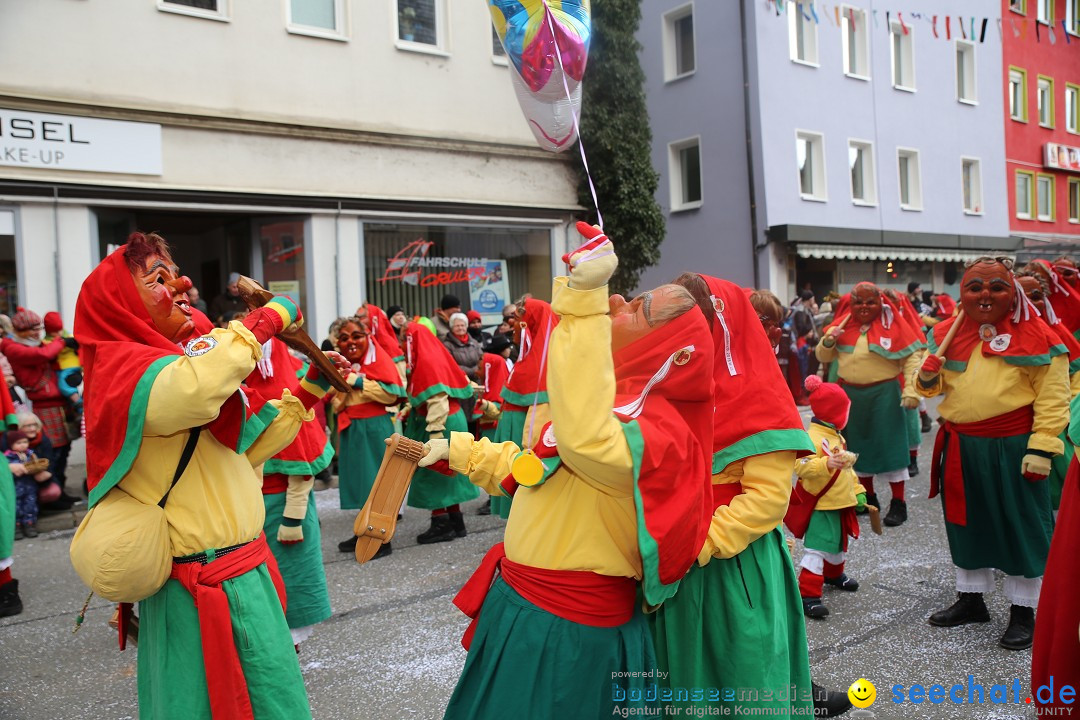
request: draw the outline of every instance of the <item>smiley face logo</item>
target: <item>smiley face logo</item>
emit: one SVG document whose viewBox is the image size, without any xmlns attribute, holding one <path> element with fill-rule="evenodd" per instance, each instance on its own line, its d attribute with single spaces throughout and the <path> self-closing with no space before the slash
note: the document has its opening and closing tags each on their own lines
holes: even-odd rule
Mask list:
<svg viewBox="0 0 1080 720">
<path fill-rule="evenodd" d="M 866 708 L 873 704 L 876 698 L 876 689 L 874 685 L 864 678 L 860 678 L 851 685 L 848 690 L 848 698 L 855 707 L 860 708 Z"/>
</svg>

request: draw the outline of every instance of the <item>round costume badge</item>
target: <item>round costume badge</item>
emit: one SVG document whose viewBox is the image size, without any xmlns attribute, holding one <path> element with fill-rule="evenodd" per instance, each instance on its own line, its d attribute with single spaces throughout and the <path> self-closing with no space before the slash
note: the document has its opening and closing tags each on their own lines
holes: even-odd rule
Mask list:
<svg viewBox="0 0 1080 720">
<path fill-rule="evenodd" d="M 990 323 L 983 323 L 979 329 L 979 336 L 982 341 L 989 342 L 993 340 L 997 335 L 996 327 Z"/>
<path fill-rule="evenodd" d="M 990 349 L 996 352 L 1003 352 L 1008 348 L 1011 342 L 1011 334 L 1001 334 L 992 339 L 989 344 Z"/>
<path fill-rule="evenodd" d="M 688 363 L 691 357 L 691 352 L 687 349 L 679 349 L 675 355 L 673 361 L 675 365 L 682 366 Z"/>
<path fill-rule="evenodd" d="M 549 425 L 543 434 L 542 441 L 546 447 L 553 448 L 557 446 L 557 441 L 553 430 L 553 426 Z"/>
<path fill-rule="evenodd" d="M 518 454 L 511 463 L 511 473 L 518 484 L 525 487 L 531 487 L 536 485 L 543 479 L 544 465 L 531 449 L 526 449 Z"/>
<path fill-rule="evenodd" d="M 188 342 L 184 349 L 185 354 L 190 357 L 195 357 L 200 356 L 210 351 L 218 345 L 218 341 L 209 335 L 196 338 Z"/>
<path fill-rule="evenodd" d="M 717 313 L 723 313 L 725 306 L 723 299 L 714 295 L 711 298 L 714 308 Z"/>
</svg>

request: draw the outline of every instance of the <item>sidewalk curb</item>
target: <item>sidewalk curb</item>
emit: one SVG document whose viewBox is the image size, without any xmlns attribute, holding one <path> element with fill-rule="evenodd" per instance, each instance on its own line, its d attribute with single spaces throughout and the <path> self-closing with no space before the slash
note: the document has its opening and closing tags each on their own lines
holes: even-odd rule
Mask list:
<svg viewBox="0 0 1080 720">
<path fill-rule="evenodd" d="M 39 532 L 44 533 L 59 530 L 65 530 L 77 528 L 83 518 L 87 513 L 86 505 L 83 505 L 72 510 L 39 516 L 36 526 Z"/>
</svg>

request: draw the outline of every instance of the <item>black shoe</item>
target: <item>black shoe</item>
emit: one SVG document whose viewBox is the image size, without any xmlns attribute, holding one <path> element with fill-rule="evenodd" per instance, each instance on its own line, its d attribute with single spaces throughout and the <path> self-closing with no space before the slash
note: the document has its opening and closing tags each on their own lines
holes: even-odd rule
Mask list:
<svg viewBox="0 0 1080 720">
<path fill-rule="evenodd" d="M 44 515 L 70 511 L 74 504 L 71 500 L 66 499 L 62 496 L 54 501 L 41 504 L 39 511 L 40 514 Z"/>
<path fill-rule="evenodd" d="M 18 591 L 18 579 L 13 579 L 0 587 L 0 617 L 5 617 L 20 614 L 23 610 L 23 606 Z"/>
<path fill-rule="evenodd" d="M 866 496 L 866 504 L 871 505 L 880 510 L 881 507 L 880 502 L 876 495 L 877 494 L 867 493 Z"/>
<path fill-rule="evenodd" d="M 457 537 L 455 530 L 452 526 L 448 514 L 435 515 L 431 517 L 431 525 L 429 529 L 417 536 L 417 544 L 428 544 L 451 541 Z"/>
<path fill-rule="evenodd" d="M 1000 647 L 1011 650 L 1022 650 L 1032 647 L 1035 619 L 1033 608 L 1015 605 L 1010 607 L 1010 619 L 1006 630 L 999 642 Z"/>
<path fill-rule="evenodd" d="M 814 708 L 816 717 L 831 717 L 838 716 L 853 707 L 845 692 L 830 691 L 812 682 Z"/>
<path fill-rule="evenodd" d="M 921 427 L 921 433 L 929 433 L 932 428 L 932 422 L 930 416 L 925 412 L 920 413 Z"/>
<path fill-rule="evenodd" d="M 36 523 L 23 523 L 23 534 L 28 538 L 36 538 L 39 534 L 36 528 Z"/>
<path fill-rule="evenodd" d="M 72 506 L 81 504 L 85 503 L 85 499 L 81 497 L 68 494 L 66 491 L 62 491 L 59 501 L 70 503 Z"/>
<path fill-rule="evenodd" d="M 893 498 L 890 503 L 889 510 L 883 521 L 884 525 L 892 527 L 898 526 L 904 523 L 908 518 L 906 501 L 897 498 Z"/>
<path fill-rule="evenodd" d="M 450 512 L 448 514 L 451 526 L 455 533 L 456 537 L 462 538 L 467 536 L 467 530 L 464 523 L 463 513 L 459 512 Z"/>
<path fill-rule="evenodd" d="M 820 598 L 802 598 L 804 615 L 812 619 L 823 619 L 829 615 L 829 611 Z"/>
<path fill-rule="evenodd" d="M 358 539 L 355 535 L 350 538 L 338 543 L 338 551 L 345 553 L 355 553 L 355 550 Z"/>
<path fill-rule="evenodd" d="M 915 477 L 919 475 L 919 468 L 917 458 L 912 458 L 908 468 L 909 477 Z"/>
<path fill-rule="evenodd" d="M 375 554 L 371 559 L 377 559 L 388 556 L 392 554 L 391 542 L 386 543 L 382 544 Z"/>
<path fill-rule="evenodd" d="M 950 607 L 932 614 L 928 619 L 929 624 L 940 627 L 952 627 L 977 622 L 981 623 L 990 621 L 990 616 L 984 602 L 982 593 L 959 592 L 957 601 Z"/>
<path fill-rule="evenodd" d="M 482 516 L 491 515 L 491 502 L 490 497 L 484 504 L 478 509 L 476 514 Z"/>
<path fill-rule="evenodd" d="M 855 580 L 842 573 L 841 575 L 835 578 L 825 578 L 824 582 L 829 585 L 846 591 L 853 592 L 857 591 L 859 587 L 859 583 Z"/>
</svg>

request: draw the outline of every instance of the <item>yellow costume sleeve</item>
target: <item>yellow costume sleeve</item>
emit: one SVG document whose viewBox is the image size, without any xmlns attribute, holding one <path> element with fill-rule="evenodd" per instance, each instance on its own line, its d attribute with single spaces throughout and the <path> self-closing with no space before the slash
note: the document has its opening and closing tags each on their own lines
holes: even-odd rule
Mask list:
<svg viewBox="0 0 1080 720">
<path fill-rule="evenodd" d="M 629 493 L 633 483 L 633 466 L 631 454 L 620 423 L 614 415 L 615 379 L 611 346 L 611 326 L 606 285 L 592 290 L 579 290 L 569 287 L 567 278 L 561 277 L 554 280 L 552 309 L 561 317 L 550 339 L 548 366 L 550 413 L 561 459 L 581 480 L 591 485 Z"/>
<path fill-rule="evenodd" d="M 227 328 L 214 330 L 208 335 L 213 341 L 212 347 L 200 355 L 191 357 L 184 355 L 165 366 L 154 380 L 148 400 L 143 435 L 166 436 L 208 423 L 217 418 L 221 407 L 252 371 L 261 356 L 261 346 L 249 330 L 237 321 L 232 321 Z"/>
<path fill-rule="evenodd" d="M 253 466 L 261 465 L 289 445 L 295 438 L 303 422 L 314 420 L 314 411 L 305 409 L 302 402 L 285 389 L 282 398 L 269 401 L 279 412 L 245 453 Z"/>
<path fill-rule="evenodd" d="M 827 467 L 828 457 L 819 451 L 818 455 L 805 457 L 797 461 L 795 465 L 795 472 L 806 491 L 815 494 L 819 493 L 830 480 L 834 471 Z"/>
<path fill-rule="evenodd" d="M 905 379 L 902 397 L 918 399 L 919 395 L 913 383 L 906 380 L 917 374 L 921 366 L 926 353 L 923 351 L 916 351 L 906 357 L 903 361 L 902 375 Z"/>
<path fill-rule="evenodd" d="M 473 483 L 492 495 L 505 496 L 500 484 L 510 473 L 511 462 L 521 449 L 513 442 L 493 443 L 488 438 L 482 438 L 477 442 L 469 433 L 459 432 L 451 432 L 450 437 L 449 464 L 452 470 L 466 475 Z"/>
<path fill-rule="evenodd" d="M 443 432 L 449 415 L 449 399 L 447 393 L 439 393 L 426 400 L 427 411 L 426 418 L 426 431 L 430 433 Z"/>
<path fill-rule="evenodd" d="M 1069 423 L 1069 397 L 1068 356 L 1060 355 L 1051 360 L 1050 365 L 1027 368 L 1036 396 L 1033 406 L 1034 414 L 1032 433 L 1028 442 L 1028 448 L 1060 455 L 1064 452 L 1063 442 L 1059 437 Z"/>
<path fill-rule="evenodd" d="M 737 476 L 742 485 L 743 493 L 735 497 L 730 505 L 718 507 L 714 513 L 706 541 L 699 558 L 699 564 L 705 565 L 711 557 L 729 558 L 739 554 L 752 542 L 775 529 L 782 521 L 787 510 L 791 489 L 791 475 L 796 453 L 792 451 L 778 451 L 749 457 L 728 465 L 719 475 Z"/>
<path fill-rule="evenodd" d="M 825 341 L 821 340 L 815 347 L 815 354 L 820 362 L 827 363 L 835 361 L 839 353 L 834 342 L 830 347 L 825 345 Z"/>
</svg>

